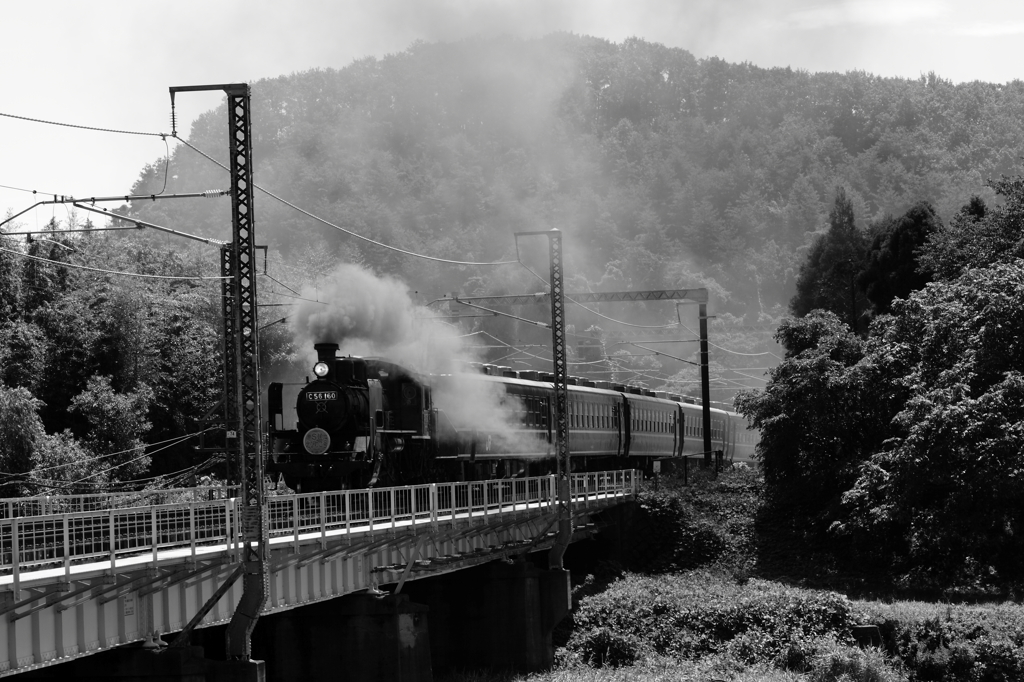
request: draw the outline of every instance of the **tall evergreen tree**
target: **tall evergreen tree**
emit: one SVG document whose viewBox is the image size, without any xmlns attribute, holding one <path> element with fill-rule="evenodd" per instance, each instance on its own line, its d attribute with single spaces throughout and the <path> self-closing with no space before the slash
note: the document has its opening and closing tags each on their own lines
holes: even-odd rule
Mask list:
<svg viewBox="0 0 1024 682">
<path fill-rule="evenodd" d="M 803 317 L 813 310 L 820 309 L 832 311 L 855 331 L 862 326 L 859 321 L 866 310 L 867 304 L 862 292 L 858 291 L 856 281 L 862 269 L 866 242 L 864 235 L 855 224 L 853 205 L 844 188 L 840 186 L 836 188 L 835 202 L 829 214 L 829 229 L 825 234 L 817 238 L 808 253 L 807 259 L 801 266 L 796 285 L 797 292 L 790 302 L 790 310 L 796 317 Z"/>
<path fill-rule="evenodd" d="M 859 279 L 859 284 L 864 290 L 876 313 L 889 313 L 893 298 L 905 298 L 912 292 L 923 288 L 932 278 L 931 271 L 918 263 L 921 249 L 942 224 L 931 204 L 927 202 L 920 202 L 908 210 L 904 215 L 890 222 L 881 233 L 874 238 L 868 250 L 865 268 Z"/>
</svg>

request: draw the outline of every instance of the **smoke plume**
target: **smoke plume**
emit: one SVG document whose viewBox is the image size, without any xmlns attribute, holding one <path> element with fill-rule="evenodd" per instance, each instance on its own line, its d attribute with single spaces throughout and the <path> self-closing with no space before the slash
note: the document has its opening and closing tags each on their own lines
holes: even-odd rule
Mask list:
<svg viewBox="0 0 1024 682">
<path fill-rule="evenodd" d="M 391 276 L 379 276 L 355 264 L 341 264 L 316 288 L 305 286 L 296 314 L 290 320 L 297 348 L 309 355 L 309 364 L 315 362 L 314 343 L 339 343 L 340 353 L 365 357 L 376 356 L 394 362 L 422 375 L 425 381 L 434 385 L 433 402 L 456 426 L 490 431 L 500 438 L 516 439 L 512 427 L 514 401 L 492 383 L 465 377 L 466 364 L 479 359 L 460 329 L 436 319 L 437 313 L 415 303 L 406 284 Z M 435 381 L 430 375 L 447 375 L 443 381 Z"/>
</svg>

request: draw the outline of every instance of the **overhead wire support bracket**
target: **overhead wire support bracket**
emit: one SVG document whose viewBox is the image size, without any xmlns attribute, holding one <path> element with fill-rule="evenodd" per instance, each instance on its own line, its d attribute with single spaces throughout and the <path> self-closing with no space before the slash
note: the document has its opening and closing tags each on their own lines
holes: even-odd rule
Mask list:
<svg viewBox="0 0 1024 682">
<path fill-rule="evenodd" d="M 708 300 L 708 292 L 706 288 L 690 289 L 660 290 L 611 292 L 592 292 L 564 294 L 564 299 L 577 303 L 626 302 L 659 300 L 676 301 L 684 300 L 706 304 Z M 459 297 L 459 302 L 466 304 L 470 302 L 492 305 L 523 305 L 548 303 L 550 296 L 547 292 L 533 294 L 492 296 Z M 516 233 L 519 235 L 536 233 Z M 535 234 L 547 234 L 543 232 Z"/>
<path fill-rule="evenodd" d="M 47 234 L 80 233 L 123 230 L 137 230 L 148 228 L 208 244 L 220 246 L 226 243 L 221 240 L 195 235 L 134 218 L 127 217 L 112 213 L 104 209 L 100 209 L 74 202 L 73 206 L 89 212 L 97 213 L 135 224 L 131 226 L 120 226 L 101 228 L 66 229 L 56 230 L 35 230 L 16 232 L 0 232 L 1 236 L 27 236 Z"/>
<path fill-rule="evenodd" d="M 203 192 L 167 194 L 131 195 L 105 196 L 101 197 L 75 197 L 67 195 L 53 195 L 54 199 L 37 202 L 0 222 L 0 228 L 30 211 L 41 206 L 47 205 L 66 204 L 70 203 L 77 207 L 89 209 L 79 204 L 119 201 L 126 203 L 134 201 L 154 201 L 162 199 L 209 198 L 229 195 L 230 190 L 209 190 Z M 131 218 L 103 210 L 108 215 L 125 220 L 132 220 Z"/>
</svg>

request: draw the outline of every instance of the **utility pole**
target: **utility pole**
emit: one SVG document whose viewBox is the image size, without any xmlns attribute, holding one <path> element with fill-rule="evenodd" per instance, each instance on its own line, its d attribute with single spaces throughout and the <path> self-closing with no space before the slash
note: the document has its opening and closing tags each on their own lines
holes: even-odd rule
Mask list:
<svg viewBox="0 0 1024 682">
<path fill-rule="evenodd" d="M 706 302 L 701 302 L 698 307 L 699 321 L 700 351 L 701 389 L 702 397 L 702 421 L 704 460 L 704 466 L 709 468 L 712 464 L 712 440 L 710 402 L 709 369 L 708 326 L 707 306 Z"/>
<path fill-rule="evenodd" d="M 243 593 L 227 628 L 226 643 L 228 660 L 248 661 L 251 656 L 251 634 L 266 602 L 269 589 L 267 554 L 268 543 L 260 414 L 259 363 L 252 168 L 252 146 L 249 85 L 244 83 L 215 85 L 171 87 L 172 123 L 175 93 L 222 90 L 227 94 L 232 210 L 232 242 L 221 250 L 221 273 L 232 277 L 224 291 L 226 383 L 225 389 L 226 425 L 229 430 L 234 426 L 241 490 L 236 515 L 242 541 L 242 559 Z"/>
<path fill-rule="evenodd" d="M 568 424 L 567 355 L 565 341 L 565 321 L 563 276 L 562 235 L 558 229 L 547 231 L 516 233 L 514 237 L 540 235 L 547 236 L 549 247 L 550 287 L 553 371 L 554 377 L 557 474 L 557 489 L 558 531 L 556 540 L 549 554 L 549 569 L 563 569 L 563 556 L 572 538 L 570 487 L 570 466 L 568 436 Z"/>
</svg>

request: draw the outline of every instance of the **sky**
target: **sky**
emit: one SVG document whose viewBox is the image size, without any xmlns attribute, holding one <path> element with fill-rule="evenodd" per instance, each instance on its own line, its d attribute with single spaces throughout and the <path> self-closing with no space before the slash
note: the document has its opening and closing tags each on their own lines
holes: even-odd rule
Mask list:
<svg viewBox="0 0 1024 682">
<path fill-rule="evenodd" d="M 560 30 L 618 41 L 634 36 L 691 52 L 696 58 L 714 57 L 766 67 L 790 67 L 811 72 L 860 70 L 879 75 L 913 78 L 932 72 L 955 82 L 974 81 L 1005 82 L 1021 78 L 1024 67 L 1024 2 L 1001 0 L 432 0 L 180 0 L 170 3 L 143 3 L 124 0 L 0 1 L 4 30 L 0 53 L 0 114 L 108 129 L 157 133 L 170 131 L 169 86 L 246 82 L 318 68 L 343 68 L 356 59 L 401 52 L 415 41 L 451 41 L 505 34 L 529 39 Z M 40 198 L 27 190 L 80 197 L 125 195 L 145 164 L 155 162 L 167 153 L 160 137 L 117 134 L 54 126 L 0 116 L 0 211 L 27 209 Z M 219 93 L 188 93 L 177 96 L 178 131 L 187 134 L 192 119 L 219 104 Z M 19 220 L 30 230 L 43 225 L 53 216 L 65 221 L 65 209 L 48 206 L 31 210 Z"/>
</svg>

